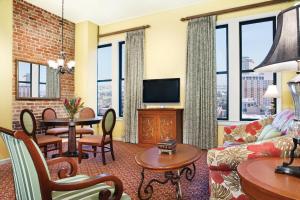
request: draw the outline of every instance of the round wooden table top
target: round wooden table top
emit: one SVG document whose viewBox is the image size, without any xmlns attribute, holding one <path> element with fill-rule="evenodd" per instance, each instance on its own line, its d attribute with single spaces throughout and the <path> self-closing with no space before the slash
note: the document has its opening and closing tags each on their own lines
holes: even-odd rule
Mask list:
<svg viewBox="0 0 300 200">
<path fill-rule="evenodd" d="M 256 159 L 250 160 L 243 162 L 238 166 L 237 170 L 240 177 L 242 187 L 243 191 L 253 199 L 276 200 L 300 199 L 300 194 L 299 190 L 300 184 L 300 178 L 295 177 L 283 174 L 275 173 L 275 167 L 282 165 L 283 159 L 281 158 L 262 158 L 260 159 Z M 292 165 L 300 166 L 300 159 L 295 159 Z"/>
<path fill-rule="evenodd" d="M 137 164 L 144 168 L 152 170 L 168 171 L 182 168 L 191 164 L 198 160 L 201 156 L 201 150 L 195 147 L 195 146 L 184 144 L 177 144 L 176 149 L 176 153 L 172 154 L 173 155 L 165 154 L 159 154 L 159 150 L 157 147 L 153 147 L 146 150 L 138 153 L 135 157 Z"/>
<path fill-rule="evenodd" d="M 75 125 L 89 125 L 96 124 L 100 123 L 101 119 L 97 117 L 95 118 L 88 118 L 86 119 L 76 118 L 72 121 L 69 120 L 71 119 L 65 118 L 60 118 L 48 120 L 39 120 L 40 123 L 47 126 L 67 126 L 71 123 L 73 123 Z"/>
</svg>

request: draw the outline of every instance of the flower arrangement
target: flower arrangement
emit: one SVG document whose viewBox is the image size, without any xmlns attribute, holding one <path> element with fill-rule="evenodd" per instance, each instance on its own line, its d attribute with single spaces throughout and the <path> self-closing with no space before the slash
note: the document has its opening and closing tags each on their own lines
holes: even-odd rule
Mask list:
<svg viewBox="0 0 300 200">
<path fill-rule="evenodd" d="M 73 120 L 76 113 L 79 112 L 79 109 L 83 108 L 83 104 L 85 103 L 81 102 L 81 98 L 73 98 L 71 99 L 65 99 L 64 102 L 64 106 L 71 120 Z"/>
</svg>

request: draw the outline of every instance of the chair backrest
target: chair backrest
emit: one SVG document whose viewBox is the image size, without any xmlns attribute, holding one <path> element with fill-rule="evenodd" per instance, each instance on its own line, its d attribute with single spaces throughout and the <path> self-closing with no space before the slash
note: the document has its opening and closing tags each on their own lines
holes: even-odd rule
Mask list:
<svg viewBox="0 0 300 200">
<path fill-rule="evenodd" d="M 14 132 L 6 129 L 0 128 L 0 135 L 3 139 L 8 148 L 12 164 L 14 181 L 16 198 L 18 200 L 38 200 L 42 199 L 41 184 L 48 186 L 47 184 L 50 180 L 50 176 L 48 168 L 45 160 L 40 150 L 34 141 L 27 135 L 22 131 Z M 38 170 L 36 169 L 38 165 Z"/>
<path fill-rule="evenodd" d="M 102 127 L 103 135 L 102 140 L 105 141 L 105 138 L 108 134 L 112 140 L 112 133 L 115 126 L 116 120 L 116 114 L 114 109 L 111 108 L 107 110 L 104 115 L 102 121 Z"/>
<path fill-rule="evenodd" d="M 93 109 L 89 107 L 86 107 L 82 109 L 79 113 L 79 118 L 83 119 L 94 118 L 95 118 L 95 113 Z"/>
<path fill-rule="evenodd" d="M 42 119 L 45 120 L 49 120 L 56 119 L 57 117 L 55 110 L 51 108 L 47 108 L 43 110 L 42 115 Z"/>
<path fill-rule="evenodd" d="M 23 109 L 21 112 L 20 116 L 20 120 L 21 126 L 25 133 L 29 136 L 33 138 L 35 142 L 37 142 L 36 137 L 36 128 L 37 130 L 36 120 L 34 116 L 34 115 L 31 110 L 27 109 Z"/>
</svg>

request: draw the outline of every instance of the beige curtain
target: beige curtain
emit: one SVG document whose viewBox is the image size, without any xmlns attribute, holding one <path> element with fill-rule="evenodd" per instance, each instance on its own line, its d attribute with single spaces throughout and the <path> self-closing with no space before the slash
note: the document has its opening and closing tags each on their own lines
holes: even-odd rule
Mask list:
<svg viewBox="0 0 300 200">
<path fill-rule="evenodd" d="M 139 30 L 137 31 L 128 32 L 126 38 L 126 55 L 125 78 L 125 85 L 124 108 L 125 135 L 125 141 L 132 143 L 137 143 L 137 123 L 138 125 L 137 109 L 142 107 L 142 97 L 143 79 L 144 57 L 144 40 L 145 36 L 144 30 Z"/>
<path fill-rule="evenodd" d="M 60 96 L 60 80 L 59 73 L 56 72 L 58 71 L 49 67 L 47 67 L 47 71 L 46 88 L 46 92 L 47 98 L 59 98 Z"/>
<path fill-rule="evenodd" d="M 195 145 L 202 149 L 206 149 L 214 147 L 217 145 L 217 131 L 216 108 L 216 72 L 215 49 L 215 16 L 208 17 L 204 17 L 192 20 L 188 23 L 187 38 L 187 61 L 186 84 L 186 91 L 184 117 L 184 143 Z"/>
</svg>

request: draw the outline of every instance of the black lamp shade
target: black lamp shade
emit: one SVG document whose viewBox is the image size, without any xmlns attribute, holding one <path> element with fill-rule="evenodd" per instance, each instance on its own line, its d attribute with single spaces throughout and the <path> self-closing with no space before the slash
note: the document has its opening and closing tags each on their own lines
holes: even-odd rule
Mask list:
<svg viewBox="0 0 300 200">
<path fill-rule="evenodd" d="M 299 14 L 300 4 L 287 9 L 280 12 L 277 18 L 277 29 L 274 40 L 273 44 L 267 56 L 260 65 L 254 68 L 254 72 L 270 72 L 291 71 L 298 71 L 298 65 L 297 61 L 300 60 L 300 47 L 299 20 Z"/>
</svg>

